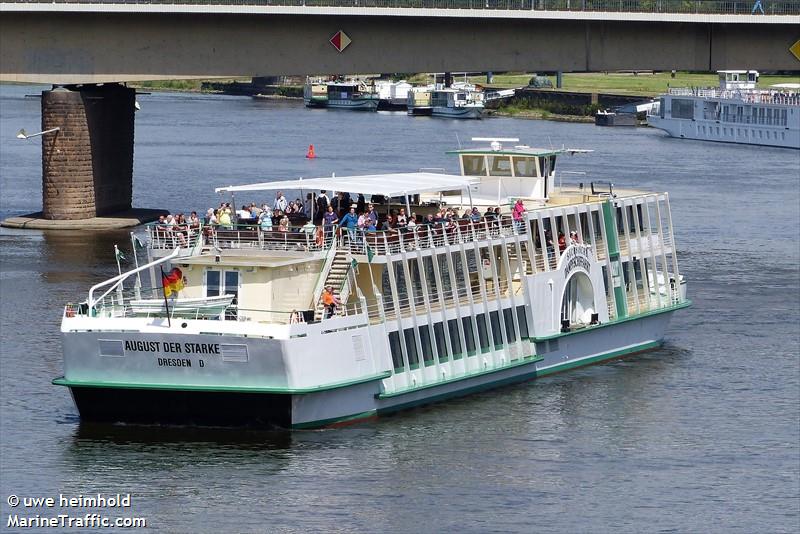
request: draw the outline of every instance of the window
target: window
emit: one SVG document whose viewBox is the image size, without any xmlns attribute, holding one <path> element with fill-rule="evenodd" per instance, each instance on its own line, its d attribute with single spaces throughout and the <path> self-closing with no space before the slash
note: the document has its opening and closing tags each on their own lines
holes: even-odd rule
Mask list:
<svg viewBox="0 0 800 534">
<path fill-rule="evenodd" d="M 404 335 L 409 364 L 411 366 L 417 365 L 419 362 L 419 360 L 415 338 L 413 328 L 409 328 L 404 330 Z"/>
<path fill-rule="evenodd" d="M 692 119 L 694 114 L 694 101 L 687 99 L 672 99 L 672 118 L 688 119 Z"/>
<path fill-rule="evenodd" d="M 437 347 L 437 351 L 438 355 L 440 361 L 446 361 L 448 357 L 445 332 L 443 323 L 434 323 L 434 335 Z"/>
<path fill-rule="evenodd" d="M 220 294 L 220 283 L 221 271 L 216 271 L 210 270 L 206 272 L 206 297 L 219 296 Z"/>
<path fill-rule="evenodd" d="M 504 308 L 503 311 L 503 316 L 505 324 L 506 332 L 506 336 L 509 342 L 512 343 L 516 341 L 516 332 L 514 326 L 514 319 L 513 315 L 514 313 L 511 308 Z"/>
<path fill-rule="evenodd" d="M 419 328 L 420 339 L 422 348 L 422 353 L 424 362 L 428 365 L 434 361 L 432 344 L 430 330 L 428 325 L 421 325 Z"/>
<path fill-rule="evenodd" d="M 482 176 L 486 175 L 485 159 L 484 156 L 462 155 L 462 160 L 464 171 L 464 175 L 469 176 Z"/>
<path fill-rule="evenodd" d="M 236 320 L 238 315 L 237 313 L 239 286 L 239 272 L 234 270 L 207 270 L 205 274 L 205 291 L 207 297 L 226 295 L 233 295 L 232 306 L 226 310 L 224 318 L 227 320 Z"/>
<path fill-rule="evenodd" d="M 477 323 L 479 340 L 482 351 L 488 351 L 490 348 L 490 346 L 485 314 L 480 314 L 476 316 Z"/>
<path fill-rule="evenodd" d="M 458 359 L 459 355 L 463 352 L 461 345 L 461 341 L 458 326 L 457 319 L 449 319 L 448 322 L 448 329 L 452 351 L 454 356 L 454 359 Z"/>
<path fill-rule="evenodd" d="M 502 332 L 502 326 L 500 322 L 500 317 L 498 311 L 490 311 L 490 319 L 492 331 L 493 340 L 496 346 L 504 345 L 504 340 Z"/>
<path fill-rule="evenodd" d="M 469 355 L 475 354 L 476 351 L 475 336 L 472 323 L 470 317 L 462 317 L 462 323 L 466 345 L 466 350 Z"/>
<path fill-rule="evenodd" d="M 489 174 L 493 176 L 511 176 L 511 158 L 508 156 L 486 156 L 489 164 Z"/>
<path fill-rule="evenodd" d="M 404 368 L 404 364 L 402 354 L 402 349 L 400 341 L 399 332 L 395 331 L 389 333 L 389 341 L 393 364 L 393 365 L 396 370 Z"/>
<path fill-rule="evenodd" d="M 525 308 L 524 306 L 518 306 L 516 310 L 519 324 L 520 334 L 521 338 L 529 338 L 529 334 L 527 318 Z"/>
<path fill-rule="evenodd" d="M 513 160 L 515 177 L 536 177 L 536 163 L 535 158 L 529 157 L 514 157 Z"/>
</svg>

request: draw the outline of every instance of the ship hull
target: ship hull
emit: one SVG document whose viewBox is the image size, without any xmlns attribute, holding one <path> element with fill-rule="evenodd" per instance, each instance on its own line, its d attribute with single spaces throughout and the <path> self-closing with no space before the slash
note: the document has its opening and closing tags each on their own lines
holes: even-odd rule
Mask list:
<svg viewBox="0 0 800 534">
<path fill-rule="evenodd" d="M 305 391 L 207 386 L 182 386 L 174 384 L 114 384 L 106 381 L 82 382 L 60 378 L 55 384 L 69 386 L 82 420 L 111 423 L 116 422 L 140 424 L 173 424 L 299 428 L 314 428 L 349 423 L 506 385 L 543 377 L 550 374 L 597 363 L 656 348 L 660 345 L 674 309 L 666 310 L 652 315 L 532 341 L 536 354 L 513 361 L 500 368 L 484 368 L 444 382 L 417 385 L 413 388 L 385 393 L 381 383 L 386 374 L 378 375 L 338 386 Z"/>
<path fill-rule="evenodd" d="M 800 149 L 800 131 L 795 129 L 767 126 L 756 124 L 737 124 L 733 123 L 725 124 L 711 120 L 692 120 L 665 118 L 654 116 L 647 116 L 648 125 L 662 130 L 674 138 L 763 146 Z"/>
<path fill-rule="evenodd" d="M 433 107 L 431 114 L 434 116 L 450 118 L 469 119 L 480 119 L 484 108 L 474 107 L 459 107 L 455 108 L 447 107 Z"/>
</svg>

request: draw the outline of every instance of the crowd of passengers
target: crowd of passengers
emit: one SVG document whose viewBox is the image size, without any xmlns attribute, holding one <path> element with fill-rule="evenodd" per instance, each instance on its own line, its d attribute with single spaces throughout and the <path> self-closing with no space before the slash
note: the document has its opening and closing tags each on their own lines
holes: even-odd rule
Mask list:
<svg viewBox="0 0 800 534">
<path fill-rule="evenodd" d="M 245 226 L 266 231 L 290 232 L 292 227 L 300 227 L 300 232 L 313 233 L 319 229 L 330 229 L 337 227 L 353 232 L 360 230 L 367 232 L 386 231 L 392 232 L 412 230 L 419 225 L 454 225 L 458 220 L 475 222 L 496 220 L 501 217 L 500 207 L 489 207 L 482 213 L 477 207 L 461 210 L 456 207 L 444 207 L 424 217 L 418 216 L 415 212 L 407 213 L 406 208 L 390 209 L 384 214 L 379 214 L 375 206 L 387 203 L 387 199 L 380 195 L 372 195 L 369 203 L 362 194 L 358 194 L 354 200 L 349 193 L 341 192 L 330 199 L 324 189 L 317 194 L 308 193 L 305 203 L 299 198 L 290 202 L 279 190 L 271 207 L 264 202 L 259 208 L 256 203 L 244 204 L 236 211 L 230 203 L 222 202 L 218 208 L 209 208 L 202 222 L 193 210 L 187 219 L 183 213 L 159 217 L 156 230 L 165 236 L 176 237 L 183 241 L 195 234 L 203 226 L 208 233 L 213 233 L 215 229 L 232 229 Z M 512 216 L 516 224 L 521 224 L 525 210 L 522 200 L 518 200 L 513 207 Z"/>
</svg>

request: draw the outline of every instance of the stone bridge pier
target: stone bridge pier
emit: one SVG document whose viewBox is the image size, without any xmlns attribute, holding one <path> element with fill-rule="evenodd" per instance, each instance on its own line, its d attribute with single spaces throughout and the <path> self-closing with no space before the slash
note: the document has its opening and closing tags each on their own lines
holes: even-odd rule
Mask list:
<svg viewBox="0 0 800 534">
<path fill-rule="evenodd" d="M 136 101 L 135 90 L 120 84 L 61 86 L 42 92 L 41 103 L 41 131 L 59 128 L 54 132 L 42 135 L 42 212 L 20 217 L 12 217 L 3 222 L 3 226 L 52 229 L 96 228 L 106 229 L 133 226 L 157 218 L 164 210 L 132 210 L 135 105 Z"/>
</svg>

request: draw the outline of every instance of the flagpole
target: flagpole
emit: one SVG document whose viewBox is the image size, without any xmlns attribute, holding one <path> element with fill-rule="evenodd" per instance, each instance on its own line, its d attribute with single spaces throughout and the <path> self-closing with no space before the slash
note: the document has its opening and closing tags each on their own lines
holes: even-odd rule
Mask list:
<svg viewBox="0 0 800 534">
<path fill-rule="evenodd" d="M 120 280 L 117 285 L 117 294 L 119 301 L 120 306 L 124 307 L 123 284 L 123 280 Z M 121 277 L 121 266 L 120 262 L 121 252 L 116 244 L 114 245 L 115 257 L 118 269 L 118 273 Z"/>
<path fill-rule="evenodd" d="M 138 260 L 138 256 L 136 248 L 136 240 L 134 232 L 130 232 L 132 248 L 135 264 L 136 270 L 137 268 L 135 291 L 137 300 L 141 300 L 141 281 L 140 272 L 138 272 L 139 264 Z"/>
<path fill-rule="evenodd" d="M 171 323 L 169 309 L 167 296 L 166 294 L 164 282 L 165 282 L 165 274 L 162 266 L 160 266 L 162 285 L 162 289 L 164 296 L 165 306 L 168 323 L 168 327 L 171 327 Z"/>
</svg>

